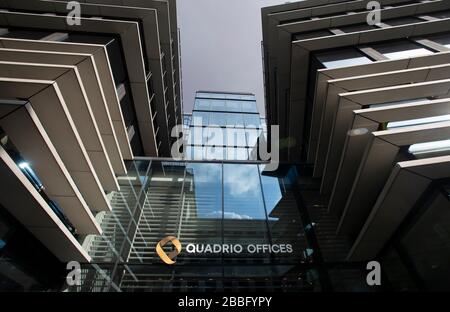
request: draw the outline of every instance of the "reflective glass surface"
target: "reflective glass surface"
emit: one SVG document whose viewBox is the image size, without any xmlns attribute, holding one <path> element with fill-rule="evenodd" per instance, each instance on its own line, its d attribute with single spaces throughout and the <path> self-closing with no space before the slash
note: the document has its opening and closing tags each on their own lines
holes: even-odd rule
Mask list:
<svg viewBox="0 0 450 312">
<path fill-rule="evenodd" d="M 400 40 L 402 41 L 397 41 L 370 46 L 385 56 L 390 59 L 398 59 L 414 57 L 433 54 L 433 52 L 417 44 L 407 40 Z"/>
<path fill-rule="evenodd" d="M 316 54 L 316 58 L 322 63 L 325 68 L 335 68 L 351 66 L 371 63 L 372 61 L 367 57 L 357 50 L 353 48 L 351 49 L 344 49 L 336 51 L 324 52 Z"/>
<path fill-rule="evenodd" d="M 450 34 L 446 34 L 448 33 L 444 34 L 430 36 L 427 36 L 427 40 L 428 39 L 435 42 L 440 44 L 448 48 L 450 47 Z"/>
<path fill-rule="evenodd" d="M 262 128 L 262 121 L 265 121 L 259 115 L 254 95 L 198 92 L 192 118 L 186 118 L 192 122 L 187 129 L 185 128 L 185 136 L 188 136 L 187 143 L 190 145 L 197 145 L 186 148 L 185 159 L 190 160 L 214 159 L 231 160 L 249 160 L 250 151 L 247 147 L 254 148 L 256 144 Z M 219 146 L 225 147 L 219 150 Z"/>
<path fill-rule="evenodd" d="M 129 163 L 130 178 L 121 182 L 121 192 L 114 192 L 113 198 L 123 198 L 120 207 L 138 207 L 136 218 L 125 218 L 118 213 L 114 219 L 108 215 L 100 221 L 107 233 L 93 240 L 110 241 L 109 245 L 103 243 L 91 249 L 91 253 L 95 258 L 97 270 L 104 264 L 119 260 L 111 257 L 114 253 L 108 249 L 119 250 L 125 246 L 124 254 L 130 254 L 125 262 L 119 261 L 119 265 L 125 265 L 121 274 L 109 277 L 115 280 L 114 286 L 123 290 L 134 291 L 141 289 L 160 289 L 166 285 L 172 289 L 187 289 L 183 281 L 199 284 L 198 289 L 216 289 L 227 288 L 227 281 L 231 278 L 247 289 L 257 289 L 261 287 L 285 287 L 278 284 L 281 280 L 300 289 L 310 289 L 317 277 L 306 269 L 297 269 L 296 265 L 309 261 L 306 255 L 311 253 L 306 241 L 298 207 L 292 193 L 290 182 L 282 177 L 266 176 L 263 171 L 264 165 L 253 164 L 166 162 L 141 160 Z M 166 236 L 174 236 L 179 239 L 183 249 L 175 258 L 176 264 L 172 266 L 163 264 L 156 251 L 156 244 Z M 130 228 L 134 230 L 128 234 L 135 239 L 129 241 L 120 236 L 108 235 L 115 228 Z M 162 249 L 169 254 L 173 249 L 169 244 Z M 137 180 L 131 179 L 137 175 L 142 177 Z M 114 203 L 114 212 L 118 209 Z"/>
</svg>

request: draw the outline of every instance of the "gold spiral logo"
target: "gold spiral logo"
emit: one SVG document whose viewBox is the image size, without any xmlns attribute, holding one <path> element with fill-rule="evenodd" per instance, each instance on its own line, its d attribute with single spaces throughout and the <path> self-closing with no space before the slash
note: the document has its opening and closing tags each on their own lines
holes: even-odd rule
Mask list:
<svg viewBox="0 0 450 312">
<path fill-rule="evenodd" d="M 167 236 L 157 243 L 156 247 L 156 251 L 158 255 L 165 264 L 171 265 L 175 263 L 176 261 L 172 260 L 181 252 L 182 248 L 180 241 L 175 237 L 173 236 Z M 166 253 L 163 249 L 164 246 L 170 242 L 171 242 L 175 248 L 176 249 L 168 253 Z"/>
</svg>

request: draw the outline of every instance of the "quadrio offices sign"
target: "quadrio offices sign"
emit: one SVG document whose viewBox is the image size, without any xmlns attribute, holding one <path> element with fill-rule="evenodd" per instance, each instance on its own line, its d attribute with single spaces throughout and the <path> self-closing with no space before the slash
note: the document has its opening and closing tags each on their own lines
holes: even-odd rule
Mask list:
<svg viewBox="0 0 450 312">
<path fill-rule="evenodd" d="M 294 252 L 293 248 L 291 244 L 249 244 L 245 245 L 241 244 L 202 244 L 188 243 L 186 246 L 186 253 L 191 254 L 203 255 L 210 254 L 240 254 L 244 253 L 253 254 L 265 254 L 269 253 L 276 254 L 290 254 Z M 175 236 L 167 236 L 157 243 L 156 247 L 156 251 L 158 255 L 164 263 L 171 265 L 177 262 L 173 259 L 182 252 L 182 244 Z M 169 243 L 172 243 L 174 250 L 167 253 L 162 248 Z"/>
<path fill-rule="evenodd" d="M 195 244 L 191 243 L 186 246 L 187 253 L 192 254 L 217 254 L 221 253 L 228 254 L 240 254 L 244 252 L 251 254 L 272 253 L 276 254 L 293 253 L 293 249 L 291 244 L 250 244 L 246 245 L 238 244 Z"/>
</svg>

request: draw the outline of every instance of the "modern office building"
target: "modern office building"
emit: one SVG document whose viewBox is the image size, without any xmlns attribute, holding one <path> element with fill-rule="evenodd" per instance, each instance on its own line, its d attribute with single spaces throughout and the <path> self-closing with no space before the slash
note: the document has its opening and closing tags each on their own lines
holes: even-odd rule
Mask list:
<svg viewBox="0 0 450 312">
<path fill-rule="evenodd" d="M 181 86 L 179 44 L 175 0 L 150 1 L 79 1 L 79 11 L 66 1 L 0 1 L 0 183 L 2 187 L 0 194 L 0 289 L 32 290 L 45 289 L 61 282 L 67 261 L 91 262 L 92 258 L 86 246 L 89 235 L 107 233 L 101 226 L 101 216 L 116 207 L 114 192 L 127 192 L 120 185 L 120 177 L 129 175 L 129 164 L 125 162 L 139 156 L 158 157 L 169 156 L 172 142 L 171 129 L 182 121 Z"/>
<path fill-rule="evenodd" d="M 449 66 L 450 54 L 450 1 L 427 1 L 379 0 L 380 8 L 368 6 L 369 1 L 323 1 L 319 0 L 291 3 L 262 9 L 265 86 L 268 125 L 280 125 L 281 138 L 290 142 L 281 149 L 282 160 L 307 164 L 311 169 L 311 178 L 319 183 L 313 194 L 318 197 L 310 203 L 325 208 L 325 215 L 313 220 L 319 233 L 325 228 L 336 237 L 346 237 L 352 247 L 345 252 L 344 261 L 369 261 L 375 259 L 381 263 L 385 280 L 395 290 L 450 290 L 450 267 L 447 260 L 449 235 L 450 129 Z M 326 223 L 322 220 L 326 216 L 337 218 L 337 224 Z M 331 238 L 319 236 L 319 245 Z M 374 16 L 381 18 L 375 23 L 371 22 Z"/>
<path fill-rule="evenodd" d="M 207 92 L 196 92 L 195 102 L 192 114 L 189 121 L 189 127 L 186 139 L 187 141 L 185 158 L 188 160 L 252 160 L 252 152 L 256 145 L 259 137 L 263 132 L 264 118 L 261 118 L 258 112 L 255 95 L 251 94 L 247 94 Z"/>
<path fill-rule="evenodd" d="M 355 291 L 450 290 L 449 276 L 450 120 L 450 3 L 446 1 L 381 0 L 380 22 L 369 26 L 367 0 L 310 0 L 262 9 L 267 127 L 260 120 L 253 94 L 199 92 L 191 115 L 182 115 L 179 48 L 175 0 L 81 1 L 80 25 L 67 23 L 67 1 L 0 1 L 0 290 L 83 291 Z M 273 125 L 280 125 L 280 139 L 282 161 L 275 172 L 268 169 L 267 162 L 250 158 L 252 144 Z M 171 128 L 180 123 L 188 133 L 187 158 L 180 160 L 170 159 Z M 381 263 L 382 285 L 373 287 L 366 282 L 368 261 Z M 80 263 L 80 281 L 67 279 L 67 262 Z"/>
</svg>

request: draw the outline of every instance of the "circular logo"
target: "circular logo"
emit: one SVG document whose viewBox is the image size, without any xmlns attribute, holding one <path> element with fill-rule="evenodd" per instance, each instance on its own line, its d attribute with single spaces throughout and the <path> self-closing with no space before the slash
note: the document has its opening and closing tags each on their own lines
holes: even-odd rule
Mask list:
<svg viewBox="0 0 450 312">
<path fill-rule="evenodd" d="M 181 252 L 182 248 L 180 241 L 175 237 L 173 236 L 167 236 L 157 243 L 156 247 L 156 251 L 158 255 L 164 263 L 171 265 L 175 263 L 176 261 L 172 260 Z M 171 251 L 172 252 L 166 253 L 163 249 L 163 247 L 170 242 L 171 242 L 175 248 L 175 250 Z"/>
</svg>

